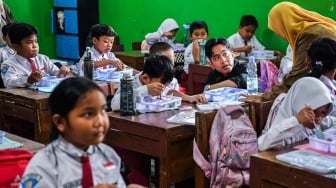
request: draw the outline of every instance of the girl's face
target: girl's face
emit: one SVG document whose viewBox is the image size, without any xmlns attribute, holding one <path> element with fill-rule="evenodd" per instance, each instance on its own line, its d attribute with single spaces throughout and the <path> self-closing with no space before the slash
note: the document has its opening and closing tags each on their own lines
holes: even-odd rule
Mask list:
<svg viewBox="0 0 336 188">
<path fill-rule="evenodd" d="M 107 53 L 111 51 L 113 45 L 114 39 L 116 37 L 112 36 L 108 36 L 105 35 L 101 36 L 100 36 L 98 40 L 96 37 L 93 37 L 92 41 L 96 50 L 100 53 Z"/>
<path fill-rule="evenodd" d="M 206 40 L 208 37 L 208 33 L 207 33 L 205 28 L 201 28 L 193 30 L 192 34 L 190 36 L 190 40 L 193 41 L 200 39 Z"/>
<path fill-rule="evenodd" d="M 17 53 L 23 57 L 28 58 L 32 58 L 38 55 L 39 51 L 39 47 L 36 35 L 32 35 L 25 38 L 21 41 L 20 45 L 16 44 L 13 44 L 14 49 L 18 52 Z"/>
<path fill-rule="evenodd" d="M 318 124 L 320 124 L 322 121 L 324 117 L 326 117 L 328 110 L 330 104 L 325 104 L 327 105 L 324 105 L 314 110 L 315 118 L 315 122 Z"/>
<path fill-rule="evenodd" d="M 218 44 L 213 47 L 212 48 L 212 55 L 210 63 L 210 66 L 214 67 L 216 70 L 226 76 L 232 71 L 234 63 L 234 58 L 232 52 L 226 48 L 223 44 Z"/>
<path fill-rule="evenodd" d="M 106 101 L 105 97 L 101 91 L 95 90 L 91 90 L 86 93 L 83 97 L 78 100 L 75 106 L 69 113 L 67 119 L 63 118 L 59 121 L 56 125 L 59 131 L 63 133 L 63 137 L 77 147 L 85 150 L 90 145 L 96 145 L 102 142 L 108 130 L 109 126 L 109 120 L 106 111 Z"/>
</svg>

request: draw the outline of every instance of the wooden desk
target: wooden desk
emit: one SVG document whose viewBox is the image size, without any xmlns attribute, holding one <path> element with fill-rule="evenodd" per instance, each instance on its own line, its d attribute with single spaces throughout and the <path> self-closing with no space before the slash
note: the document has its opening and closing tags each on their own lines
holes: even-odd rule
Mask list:
<svg viewBox="0 0 336 188">
<path fill-rule="evenodd" d="M 131 51 L 119 52 L 114 52 L 114 53 L 118 59 L 119 58 L 122 62 L 131 67 L 134 69 L 141 71 L 143 70 L 144 62 L 144 54 L 139 50 L 135 51 Z"/>
<path fill-rule="evenodd" d="M 197 94 L 201 91 L 195 91 L 195 83 L 200 83 L 204 84 L 206 82 L 208 75 L 211 70 L 213 70 L 211 67 L 203 65 L 195 64 L 189 64 L 188 83 L 188 94 L 192 95 Z"/>
<path fill-rule="evenodd" d="M 267 188 L 286 188 L 299 188 L 303 187 L 316 188 L 334 188 L 336 184 L 336 176 L 330 177 L 325 176 L 308 171 L 279 161 L 275 157 L 276 155 L 281 153 L 288 152 L 294 149 L 285 149 L 281 150 L 272 150 L 268 151 L 260 152 L 251 156 L 250 171 L 250 188 L 261 188 L 259 187 Z"/>
<path fill-rule="evenodd" d="M 41 143 L 45 144 L 49 143 L 49 137 L 51 124 L 51 120 L 50 113 L 48 105 L 48 98 L 51 93 L 39 92 L 39 91 L 26 88 L 4 88 L 0 90 L 0 129 L 10 132 L 10 125 L 5 124 L 5 116 L 21 119 L 34 124 L 34 140 Z M 111 90 L 109 86 L 106 82 L 98 81 L 97 80 L 97 84 L 104 90 L 106 96 L 110 94 Z"/>
<path fill-rule="evenodd" d="M 170 187 L 171 184 L 185 180 L 194 176 L 194 164 L 192 156 L 192 147 L 195 129 L 194 126 L 168 123 L 166 119 L 179 112 L 177 109 L 173 111 L 166 111 L 158 113 L 149 113 L 132 116 L 120 116 L 118 112 L 113 112 L 109 113 L 109 119 L 111 123 L 109 132 L 106 138 L 106 142 L 115 146 L 138 152 L 144 154 L 156 157 L 159 159 L 159 188 L 165 188 Z"/>
<path fill-rule="evenodd" d="M 19 142 L 23 144 L 23 148 L 28 150 L 34 153 L 35 153 L 40 150 L 44 148 L 45 146 L 46 145 L 27 139 L 22 137 L 6 132 L 5 133 L 5 137 L 6 137 L 11 140 Z"/>
</svg>

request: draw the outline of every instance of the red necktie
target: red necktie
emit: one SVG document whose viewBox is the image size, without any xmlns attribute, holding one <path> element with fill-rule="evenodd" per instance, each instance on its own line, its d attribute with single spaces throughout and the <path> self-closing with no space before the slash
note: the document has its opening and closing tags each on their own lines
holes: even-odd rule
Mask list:
<svg viewBox="0 0 336 188">
<path fill-rule="evenodd" d="M 89 157 L 87 156 L 83 156 L 81 157 L 82 169 L 82 188 L 88 188 L 92 186 L 93 186 L 93 180 L 91 167 Z"/>
<path fill-rule="evenodd" d="M 244 40 L 244 45 L 247 46 L 248 45 L 247 41 Z M 248 55 L 248 53 L 246 51 L 245 54 L 246 58 Z"/>
<path fill-rule="evenodd" d="M 28 61 L 29 62 L 31 66 L 32 72 L 35 72 L 37 70 L 36 65 L 33 59 L 29 58 Z"/>
</svg>

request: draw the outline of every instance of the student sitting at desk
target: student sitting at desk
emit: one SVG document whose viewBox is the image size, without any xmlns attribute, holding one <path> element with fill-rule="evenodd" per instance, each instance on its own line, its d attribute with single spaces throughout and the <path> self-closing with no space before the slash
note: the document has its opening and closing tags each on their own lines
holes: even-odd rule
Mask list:
<svg viewBox="0 0 336 188">
<path fill-rule="evenodd" d="M 6 44 L 5 46 L 0 48 L 0 65 L 3 62 L 16 54 L 16 51 L 13 49 L 12 44 L 9 38 L 9 34 L 8 34 L 10 26 L 14 24 L 15 23 L 9 23 L 2 27 L 2 37 Z"/>
<path fill-rule="evenodd" d="M 245 15 L 241 18 L 239 27 L 238 32 L 232 35 L 228 38 L 228 40 L 232 46 L 232 51 L 240 53 L 240 57 L 247 57 L 250 52 L 254 50 L 264 50 L 265 48 L 257 39 L 254 34 L 256 30 L 258 27 L 258 22 L 254 15 Z"/>
<path fill-rule="evenodd" d="M 141 46 L 141 50 L 149 50 L 150 46 L 157 42 L 166 42 L 172 45 L 175 41 L 175 36 L 177 32 L 179 29 L 179 27 L 177 23 L 174 19 L 170 18 L 167 18 L 162 22 L 160 26 L 156 32 L 146 34 L 145 39 L 144 41 L 143 39 Z"/>
<path fill-rule="evenodd" d="M 107 145 L 102 143 L 109 128 L 109 120 L 106 111 L 106 102 L 104 93 L 98 85 L 88 79 L 80 77 L 73 77 L 64 80 L 58 85 L 49 97 L 49 102 L 52 124 L 50 137 L 51 141 L 45 148 L 36 153 L 29 163 L 24 173 L 21 183 L 21 188 L 32 187 L 36 188 L 55 187 L 71 187 L 94 188 L 102 187 L 111 188 L 117 187 L 122 188 L 126 187 L 125 183 L 120 173 L 121 160 L 115 151 Z M 139 187 L 141 186 L 131 185 L 129 187 Z"/>
<path fill-rule="evenodd" d="M 175 95 L 173 96 L 181 97 L 183 102 L 184 101 L 191 103 L 207 103 L 207 99 L 205 98 L 204 94 L 193 95 L 191 96 L 179 91 L 179 86 L 178 82 L 176 78 L 173 78 L 173 79 L 168 85 L 165 89 L 164 93 L 171 94 Z M 175 57 L 174 52 L 172 46 L 165 42 L 159 42 L 152 45 L 149 51 L 150 52 L 150 56 L 159 55 L 165 55 L 170 58 L 171 62 L 174 64 Z"/>
<path fill-rule="evenodd" d="M 25 87 L 37 82 L 40 81 L 45 74 L 51 75 L 64 76 L 72 74 L 69 68 L 63 65 L 60 69 L 52 63 L 48 57 L 39 53 L 39 46 L 37 40 L 37 30 L 31 25 L 24 23 L 14 23 L 9 29 L 9 37 L 13 46 L 17 53 L 16 55 L 5 61 L 1 65 L 1 74 L 5 87 Z"/>
<path fill-rule="evenodd" d="M 126 66 L 121 60 L 117 58 L 111 50 L 113 45 L 114 40 L 116 35 L 114 31 L 110 26 L 103 24 L 96 24 L 91 27 L 90 34 L 90 38 L 93 45 L 90 49 L 94 63 L 94 68 L 101 68 L 106 69 L 104 68 L 115 67 L 117 71 L 118 70 L 123 70 Z M 82 67 L 86 54 L 84 53 L 79 63 L 80 67 Z M 80 69 L 80 75 L 83 75 L 82 68 Z"/>
<path fill-rule="evenodd" d="M 224 38 L 214 38 L 209 40 L 208 40 L 205 46 L 205 51 L 206 55 L 210 60 L 210 65 L 215 68 L 209 73 L 204 90 L 209 90 L 224 87 L 228 87 L 241 88 L 246 89 L 246 78 L 247 74 L 246 65 L 238 62 L 234 60 L 234 56 L 231 50 L 231 46 L 228 41 Z"/>
<path fill-rule="evenodd" d="M 318 79 L 311 77 L 305 77 L 298 80 L 292 85 L 287 94 L 283 93 L 276 98 L 272 106 L 267 119 L 266 125 L 261 136 L 258 139 L 258 145 L 260 152 L 272 148 L 278 148 L 283 146 L 301 141 L 308 138 L 313 133 L 312 129 L 314 129 L 316 125 L 321 123 L 323 118 L 329 114 L 333 108 L 330 93 L 325 85 Z"/>
</svg>

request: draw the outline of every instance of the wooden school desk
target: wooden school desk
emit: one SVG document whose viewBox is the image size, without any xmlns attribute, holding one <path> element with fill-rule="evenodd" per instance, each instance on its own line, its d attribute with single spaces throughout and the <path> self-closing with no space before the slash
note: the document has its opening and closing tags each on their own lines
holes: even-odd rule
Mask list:
<svg viewBox="0 0 336 188">
<path fill-rule="evenodd" d="M 44 148 L 45 146 L 46 145 L 27 139 L 22 137 L 6 132 L 5 133 L 5 137 L 11 140 L 19 142 L 23 144 L 22 148 L 26 149 L 34 153 L 35 153 Z"/>
<path fill-rule="evenodd" d="M 116 56 L 118 58 L 124 63 L 129 66 L 139 71 L 141 71 L 143 70 L 144 62 L 144 54 L 139 50 L 135 50 L 137 51 L 132 51 L 114 52 L 114 53 Z"/>
<path fill-rule="evenodd" d="M 49 137 L 51 124 L 51 120 L 50 113 L 48 105 L 48 98 L 51 93 L 40 92 L 36 90 L 25 88 L 4 88 L 0 90 L 0 129 L 10 132 L 10 125 L 5 123 L 5 116 L 21 119 L 34 124 L 34 140 L 41 143 L 45 144 L 49 143 Z M 109 86 L 106 82 L 100 81 L 95 81 L 104 91 L 106 96 L 110 94 L 111 90 Z"/>
<path fill-rule="evenodd" d="M 299 188 L 303 187 L 316 188 L 336 188 L 336 176 L 334 173 L 333 177 L 329 177 L 306 170 L 277 160 L 275 157 L 278 154 L 294 150 L 293 148 L 286 148 L 288 149 L 276 150 L 271 150 L 257 153 L 251 156 L 250 171 L 250 188 L 258 188 L 262 187 L 265 188 Z"/>
<path fill-rule="evenodd" d="M 195 130 L 194 126 L 169 123 L 165 120 L 179 112 L 179 110 L 172 110 L 158 113 L 149 113 L 132 116 L 120 116 L 118 111 L 109 113 L 110 129 L 106 138 L 106 143 L 119 147 L 155 157 L 157 157 L 159 161 L 159 188 L 165 188 L 170 187 L 171 184 L 185 180 L 194 176 L 194 164 L 192 156 L 192 146 Z"/>
</svg>

